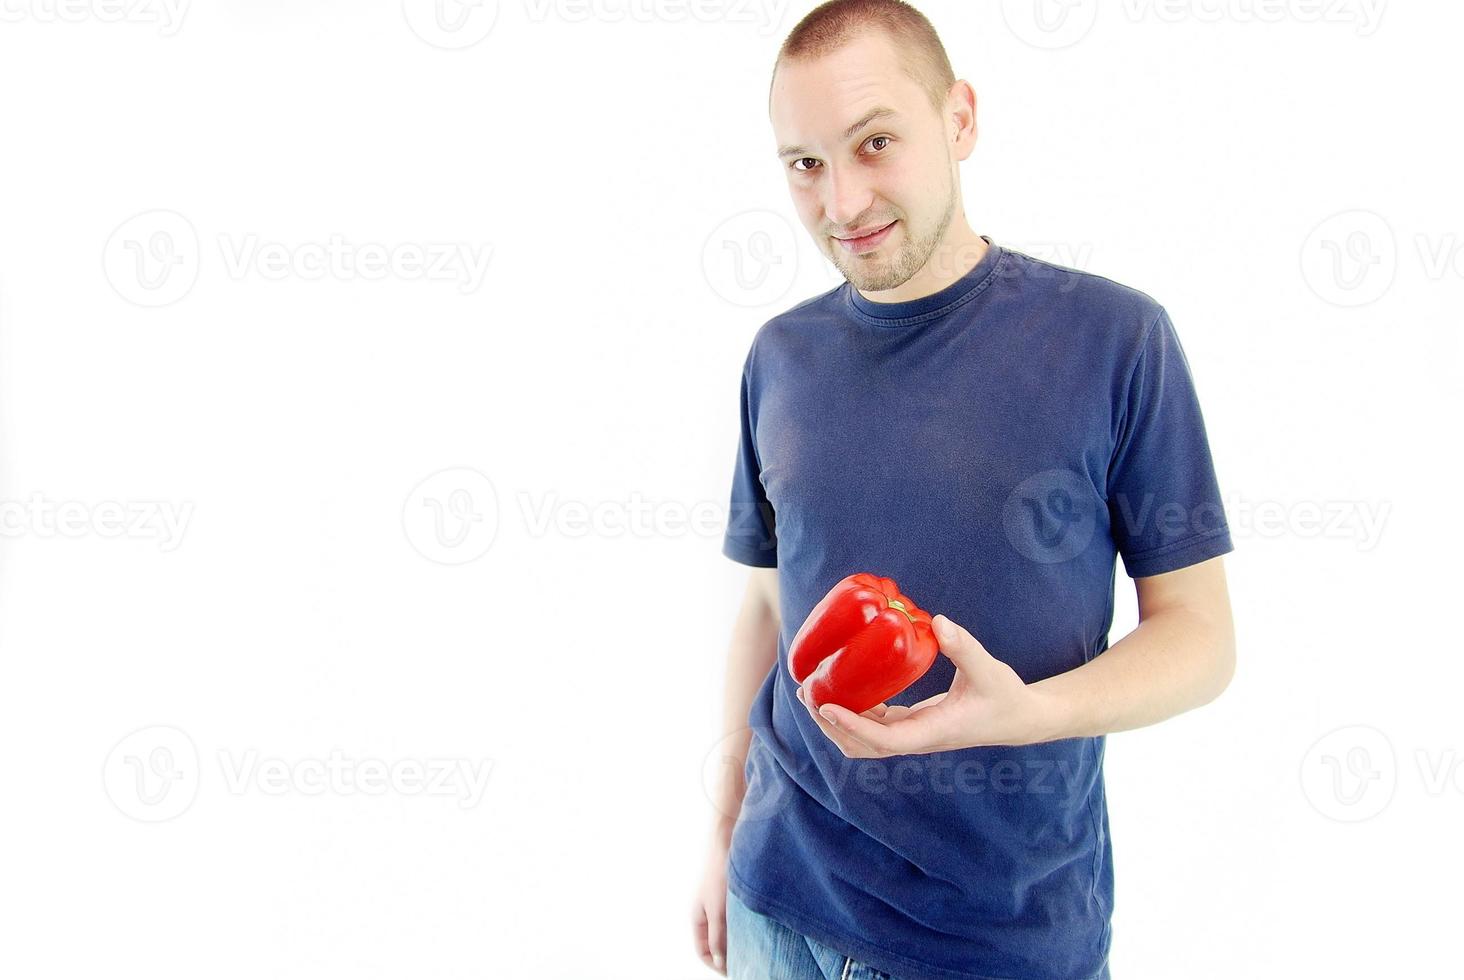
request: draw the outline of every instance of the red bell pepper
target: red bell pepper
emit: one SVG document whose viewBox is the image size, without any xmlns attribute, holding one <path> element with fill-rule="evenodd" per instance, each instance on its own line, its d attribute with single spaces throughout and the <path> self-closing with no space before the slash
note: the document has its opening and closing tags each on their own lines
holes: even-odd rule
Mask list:
<svg viewBox="0 0 1464 980">
<path fill-rule="evenodd" d="M 939 650 L 930 615 L 901 593 L 893 579 L 862 572 L 849 575 L 836 584 L 813 609 L 796 634 L 789 649 L 789 670 L 815 706 L 832 702 L 859 714 L 904 690 L 928 670 Z"/>
</svg>

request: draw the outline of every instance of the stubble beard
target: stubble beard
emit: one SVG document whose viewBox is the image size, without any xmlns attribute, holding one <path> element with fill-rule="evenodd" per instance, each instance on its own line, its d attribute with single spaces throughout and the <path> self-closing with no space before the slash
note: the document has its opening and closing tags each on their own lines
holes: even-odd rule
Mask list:
<svg viewBox="0 0 1464 980">
<path fill-rule="evenodd" d="M 929 235 L 918 238 L 909 237 L 909 224 L 902 229 L 906 236 L 896 254 L 887 261 L 865 258 L 848 252 L 832 241 L 828 242 L 830 259 L 852 286 L 866 292 L 876 292 L 896 288 L 909 280 L 927 264 L 942 240 L 953 218 L 955 207 L 954 183 L 948 180 L 946 201 L 937 225 Z"/>
</svg>

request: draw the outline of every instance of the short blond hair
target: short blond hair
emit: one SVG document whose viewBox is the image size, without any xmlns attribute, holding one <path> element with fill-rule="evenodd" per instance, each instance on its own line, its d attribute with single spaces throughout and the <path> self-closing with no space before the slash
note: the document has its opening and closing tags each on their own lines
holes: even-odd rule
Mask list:
<svg viewBox="0 0 1464 980">
<path fill-rule="evenodd" d="M 832 52 L 854 38 L 870 33 L 882 33 L 889 38 L 902 57 L 906 73 L 925 91 L 932 106 L 938 112 L 942 110 L 947 95 L 956 78 L 944 46 L 930 21 L 918 10 L 902 0 L 828 0 L 809 13 L 793 28 L 779 50 L 773 74 L 775 80 L 778 67 L 786 61 L 818 58 Z"/>
</svg>

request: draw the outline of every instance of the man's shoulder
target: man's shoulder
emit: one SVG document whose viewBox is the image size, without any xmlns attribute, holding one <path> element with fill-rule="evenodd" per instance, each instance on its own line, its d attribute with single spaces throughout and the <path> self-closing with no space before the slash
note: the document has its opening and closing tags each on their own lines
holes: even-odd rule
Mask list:
<svg viewBox="0 0 1464 980">
<path fill-rule="evenodd" d="M 818 337 L 820 326 L 831 317 L 835 317 L 839 298 L 848 283 L 842 283 L 823 292 L 807 298 L 764 321 L 753 336 L 749 351 L 749 361 L 755 359 L 760 348 L 765 349 L 774 346 L 784 347 L 788 344 L 811 343 Z"/>
<path fill-rule="evenodd" d="M 1106 326 L 1129 323 L 1146 330 L 1164 311 L 1162 304 L 1147 292 L 1103 275 L 1032 255 L 1014 248 L 1006 247 L 1010 267 L 1007 274 L 1020 279 L 1022 288 L 1031 294 L 1035 302 L 1067 309 L 1104 321 Z"/>
</svg>

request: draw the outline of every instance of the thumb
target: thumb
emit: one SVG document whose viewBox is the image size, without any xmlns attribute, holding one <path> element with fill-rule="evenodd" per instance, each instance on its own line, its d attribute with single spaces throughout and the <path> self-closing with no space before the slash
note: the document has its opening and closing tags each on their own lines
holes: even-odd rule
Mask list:
<svg viewBox="0 0 1464 980">
<path fill-rule="evenodd" d="M 941 649 L 958 667 L 969 670 L 990 658 L 990 654 L 969 631 L 943 614 L 937 614 L 931 621 Z"/>
</svg>

